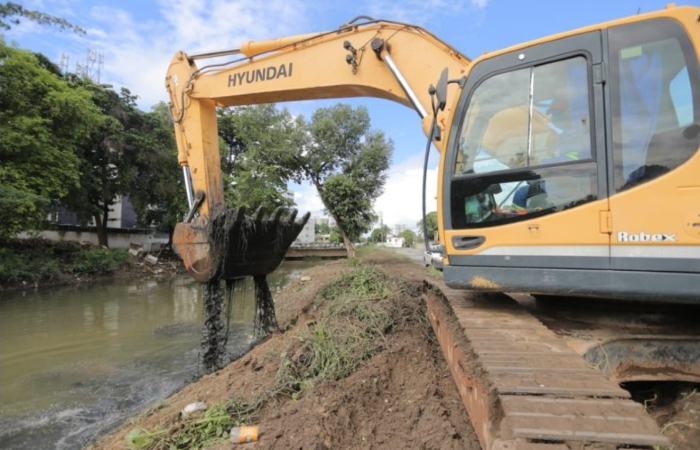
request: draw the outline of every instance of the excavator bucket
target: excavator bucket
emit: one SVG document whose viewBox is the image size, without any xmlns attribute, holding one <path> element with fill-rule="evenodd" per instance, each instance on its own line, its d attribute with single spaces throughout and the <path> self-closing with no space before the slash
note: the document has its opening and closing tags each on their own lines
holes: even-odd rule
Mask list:
<svg viewBox="0 0 700 450">
<path fill-rule="evenodd" d="M 223 279 L 228 280 L 250 276 L 254 277 L 269 274 L 279 266 L 289 248 L 309 219 L 309 212 L 296 221 L 297 209 L 278 208 L 266 218 L 266 209 L 262 206 L 251 216 L 246 216 L 244 207 L 225 210 L 209 221 L 199 221 L 178 223 L 174 231 L 173 244 L 181 256 L 190 275 L 199 282 L 206 282 Z"/>
</svg>

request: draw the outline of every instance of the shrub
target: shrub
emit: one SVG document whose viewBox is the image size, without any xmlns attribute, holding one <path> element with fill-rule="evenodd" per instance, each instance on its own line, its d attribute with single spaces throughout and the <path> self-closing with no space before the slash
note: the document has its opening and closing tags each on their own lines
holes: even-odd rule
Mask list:
<svg viewBox="0 0 700 450">
<path fill-rule="evenodd" d="M 88 274 L 93 275 L 110 273 L 128 261 L 128 254 L 125 250 L 115 249 L 87 248 L 82 250 L 75 256 L 75 260 L 70 266 L 71 273 L 80 274 Z"/>
</svg>

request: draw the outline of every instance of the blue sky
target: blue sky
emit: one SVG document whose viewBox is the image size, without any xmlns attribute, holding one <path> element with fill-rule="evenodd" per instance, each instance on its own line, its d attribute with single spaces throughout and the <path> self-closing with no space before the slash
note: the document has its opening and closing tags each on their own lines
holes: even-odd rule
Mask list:
<svg viewBox="0 0 700 450">
<path fill-rule="evenodd" d="M 541 0 L 524 1 L 508 0 L 352 0 L 198 0 L 13 0 L 28 9 L 34 9 L 61 17 L 87 30 L 86 37 L 25 21 L 2 36 L 20 47 L 43 53 L 59 65 L 63 54 L 68 56 L 68 70 L 74 71 L 77 62 L 86 63 L 88 49 L 93 49 L 105 58 L 99 81 L 118 87 L 126 87 L 139 97 L 139 106 L 146 111 L 155 103 L 166 100 L 163 80 L 168 63 L 176 51 L 181 49 L 191 53 L 237 47 L 246 40 L 255 40 L 334 29 L 358 15 L 408 22 L 422 26 L 471 58 L 475 58 L 483 53 L 552 34 L 596 23 L 663 8 L 667 2 L 643 0 L 591 0 L 587 1 Z M 394 141 L 395 151 L 385 193 L 375 204 L 375 210 L 382 215 L 385 225 L 404 224 L 412 228 L 420 218 L 420 188 L 422 177 L 422 158 L 426 139 L 421 130 L 417 114 L 407 108 L 382 100 L 358 99 L 344 102 L 366 105 L 370 111 L 373 127 L 381 129 Z M 320 212 L 322 206 L 310 185 L 293 186 L 297 203 L 302 211 Z M 284 105 L 293 113 L 310 117 L 316 108 L 332 105 L 334 101 L 308 101 Z M 433 153 L 429 179 L 429 210 L 435 209 L 437 152 Z M 698 5 L 696 1 L 682 4 Z"/>
</svg>

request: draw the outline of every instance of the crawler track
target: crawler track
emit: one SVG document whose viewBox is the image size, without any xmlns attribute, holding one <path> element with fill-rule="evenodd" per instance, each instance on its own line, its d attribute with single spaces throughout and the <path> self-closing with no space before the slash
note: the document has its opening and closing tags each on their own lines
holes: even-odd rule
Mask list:
<svg viewBox="0 0 700 450">
<path fill-rule="evenodd" d="M 593 443 L 596 449 L 648 449 L 669 443 L 641 405 L 631 401 L 629 393 L 592 368 L 586 360 L 567 346 L 551 331 L 508 296 L 452 290 L 439 281 L 426 280 L 427 288 L 424 295 L 428 308 L 428 315 L 461 396 L 484 450 L 576 450 Z"/>
</svg>

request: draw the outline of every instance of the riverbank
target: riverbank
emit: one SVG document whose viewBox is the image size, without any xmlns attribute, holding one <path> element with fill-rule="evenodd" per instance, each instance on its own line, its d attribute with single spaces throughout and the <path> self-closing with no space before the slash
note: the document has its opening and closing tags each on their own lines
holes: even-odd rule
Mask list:
<svg viewBox="0 0 700 450">
<path fill-rule="evenodd" d="M 259 425 L 259 441 L 245 447 L 262 449 L 451 448 L 480 449 L 479 444 L 425 315 L 425 308 L 419 294 L 423 277 L 438 276 L 389 251 L 375 251 L 357 261 L 337 261 L 307 270 L 304 277 L 290 283 L 276 298 L 279 323 L 285 331 L 271 336 L 243 357 L 216 373 L 203 377 L 162 402 L 157 403 L 89 448 L 93 450 L 183 448 L 234 448 L 224 437 L 232 425 Z M 671 389 L 640 399 L 673 443 L 669 450 L 693 450 L 700 428 L 700 396 L 694 384 L 676 384 Z M 185 405 L 204 402 L 209 409 L 188 417 L 182 415 Z M 357 343 L 368 332 L 373 338 L 369 348 Z"/>
<path fill-rule="evenodd" d="M 218 372 L 204 377 L 130 421 L 91 447 L 95 450 L 118 449 L 143 448 L 230 448 L 230 443 L 217 444 L 210 438 L 195 446 L 194 439 L 201 434 L 196 424 L 210 424 L 214 432 L 228 430 L 219 420 L 222 410 L 226 416 L 260 426 L 260 440 L 249 448 L 322 448 L 345 449 L 368 448 L 480 448 L 457 391 L 425 315 L 424 305 L 418 293 L 423 278 L 429 272 L 413 262 L 391 252 L 377 251 L 362 259 L 361 263 L 337 261 L 309 269 L 304 277 L 290 283 L 275 299 L 279 323 L 285 331 L 271 336 L 259 344 L 245 356 Z M 180 413 L 186 404 L 204 401 L 210 409 L 194 420 L 183 418 Z M 392 267 L 390 273 L 381 268 Z"/>
<path fill-rule="evenodd" d="M 52 241 L 36 238 L 32 239 L 0 239 L 0 291 L 84 282 L 113 277 L 121 278 L 132 277 L 168 277 L 185 271 L 179 258 L 169 252 L 163 252 L 155 263 L 131 256 L 126 250 L 100 248 L 95 246 L 66 241 Z"/>
</svg>

